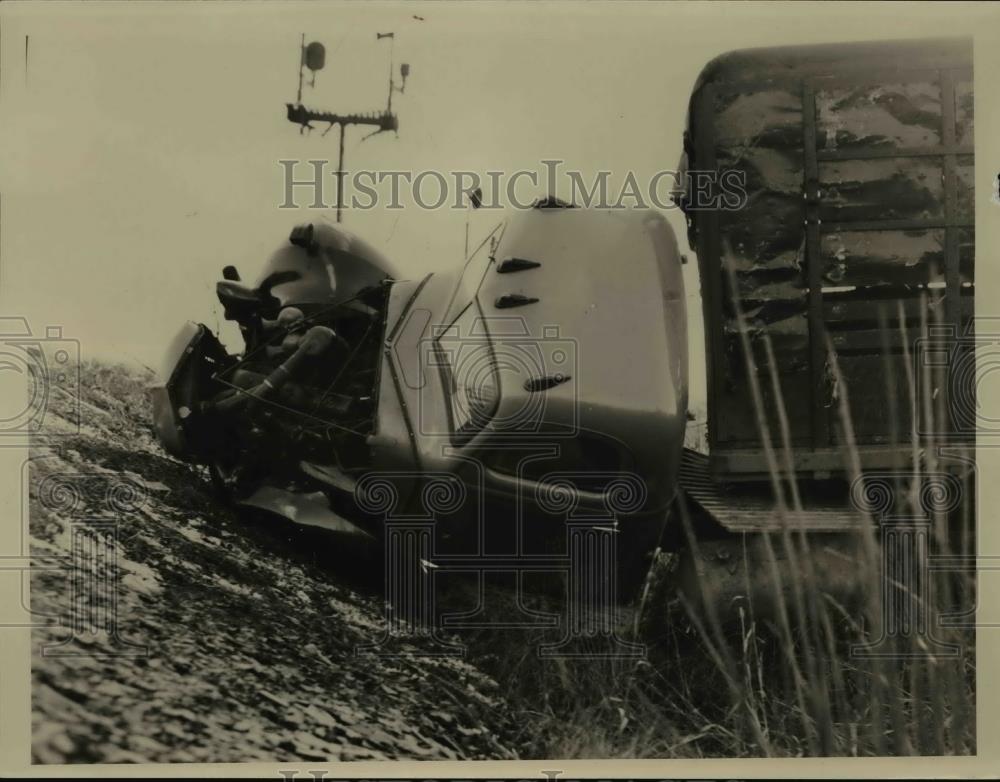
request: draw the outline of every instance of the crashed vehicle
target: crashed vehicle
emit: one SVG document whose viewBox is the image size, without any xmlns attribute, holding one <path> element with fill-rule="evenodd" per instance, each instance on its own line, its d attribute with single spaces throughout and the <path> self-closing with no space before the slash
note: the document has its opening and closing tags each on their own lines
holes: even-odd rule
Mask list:
<svg viewBox="0 0 1000 782">
<path fill-rule="evenodd" d="M 810 570 L 841 603 L 858 589 L 857 528 L 872 521 L 859 471 L 877 482 L 912 467 L 917 423 L 906 401 L 915 341 L 929 322 L 968 336 L 974 298 L 973 104 L 971 42 L 941 39 L 732 51 L 707 64 L 692 90 L 680 169 L 695 173 L 684 182 L 721 182 L 739 172 L 748 198 L 739 208 L 693 188 L 677 193 L 701 279 L 708 395 L 708 454 L 683 448 L 687 409 L 687 325 L 680 255 L 670 225 L 656 212 L 572 208 L 552 198 L 506 219 L 458 269 L 409 280 L 367 244 L 340 228 L 318 223 L 296 227 L 253 286 L 243 286 L 230 268 L 217 289 L 227 316 L 239 323 L 246 345 L 231 356 L 204 325 L 187 324 L 172 345 L 155 398 L 156 429 L 165 448 L 180 458 L 208 465 L 219 490 L 239 504 L 271 510 L 303 523 L 378 538 L 388 518 L 426 518 L 429 505 L 436 524 L 435 552 L 510 552 L 522 558 L 566 549 L 566 521 L 615 530 L 621 598 L 635 593 L 654 548 L 676 553 L 674 575 L 679 589 L 729 607 L 748 597 L 760 608 L 775 592 L 770 534 L 794 529 L 810 535 Z M 940 420 L 952 442 L 975 442 L 966 369 L 975 344 L 969 337 L 926 349 L 948 359 L 931 383 L 935 401 L 956 393 L 970 405 L 947 407 L 954 420 Z M 971 474 L 959 457 L 941 468 Z"/>
<path fill-rule="evenodd" d="M 153 391 L 156 432 L 173 456 L 209 466 L 215 485 L 235 503 L 277 512 L 299 523 L 378 538 L 386 515 L 373 514 L 364 487 L 377 477 L 393 496 L 392 515 L 426 514 L 429 481 L 465 500 L 435 511 L 444 546 L 460 552 L 483 546 L 539 555 L 565 544 L 563 500 L 571 497 L 574 514 L 609 519 L 620 526 L 619 554 L 638 565 L 657 543 L 677 482 L 687 411 L 687 332 L 681 256 L 665 217 L 652 211 L 595 211 L 548 199 L 503 221 L 463 266 L 407 280 L 388 259 L 342 227 L 320 222 L 297 226 L 268 260 L 256 284 L 245 286 L 228 266 L 216 289 L 226 317 L 238 323 L 246 345 L 238 355 L 229 354 L 206 325 L 186 323 L 170 348 L 160 382 Z M 634 581 L 641 568 L 624 569 Z"/>
</svg>

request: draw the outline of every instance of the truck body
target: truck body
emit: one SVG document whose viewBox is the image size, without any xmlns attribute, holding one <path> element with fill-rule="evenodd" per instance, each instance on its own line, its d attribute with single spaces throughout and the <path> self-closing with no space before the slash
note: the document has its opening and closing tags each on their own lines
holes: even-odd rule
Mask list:
<svg viewBox="0 0 1000 782">
<path fill-rule="evenodd" d="M 621 562 L 604 580 L 631 593 L 640 587 L 677 491 L 687 410 L 687 323 L 680 252 L 666 217 L 651 210 L 581 209 L 549 199 L 507 216 L 461 266 L 401 280 L 387 259 L 343 227 L 320 222 L 297 226 L 266 262 L 264 272 L 252 287 L 243 285 L 234 269 L 216 288 L 227 317 L 237 322 L 245 339 L 242 353 L 230 354 L 204 324 L 185 324 L 169 347 L 159 380 L 152 390 L 155 429 L 166 451 L 179 458 L 206 465 L 223 499 L 339 534 L 395 545 L 390 520 L 434 520 L 433 546 L 419 557 L 451 570 L 568 568 L 568 534 L 593 527 L 603 543 L 605 562 Z"/>
<path fill-rule="evenodd" d="M 903 465 L 912 458 L 911 431 L 928 429 L 927 422 L 914 422 L 912 399 L 916 342 L 930 329 L 948 329 L 966 337 L 973 313 L 974 264 L 972 43 L 964 38 L 742 50 L 720 56 L 704 67 L 691 95 L 681 168 L 689 171 L 687 192 L 680 197 L 701 276 L 707 362 L 709 465 L 716 481 L 760 480 L 769 471 L 750 380 L 755 373 L 772 443 L 780 445 L 778 404 L 784 407 L 796 473 L 805 479 L 845 475 L 845 444 L 853 438 L 863 470 Z M 736 171 L 746 197 L 742 203 L 693 191 L 699 181 L 724 181 Z M 950 385 L 946 380 L 931 390 L 936 402 L 944 401 Z M 841 402 L 846 392 L 853 433 L 845 428 Z M 752 362 L 742 347 L 745 338 L 751 346 Z M 946 419 L 930 427 L 952 426 Z"/>
</svg>

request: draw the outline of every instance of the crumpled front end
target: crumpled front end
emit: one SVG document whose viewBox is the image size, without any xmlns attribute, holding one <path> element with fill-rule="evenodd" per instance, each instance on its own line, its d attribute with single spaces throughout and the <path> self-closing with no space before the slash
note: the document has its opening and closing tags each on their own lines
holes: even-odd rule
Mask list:
<svg viewBox="0 0 1000 782">
<path fill-rule="evenodd" d="M 184 324 L 167 347 L 160 371 L 149 392 L 153 410 L 153 426 L 158 439 L 166 451 L 177 458 L 189 461 L 203 461 L 206 442 L 206 433 L 199 431 L 197 424 L 199 403 L 217 393 L 215 373 L 227 366 L 232 360 L 216 337 L 202 324 L 188 322 Z"/>
</svg>

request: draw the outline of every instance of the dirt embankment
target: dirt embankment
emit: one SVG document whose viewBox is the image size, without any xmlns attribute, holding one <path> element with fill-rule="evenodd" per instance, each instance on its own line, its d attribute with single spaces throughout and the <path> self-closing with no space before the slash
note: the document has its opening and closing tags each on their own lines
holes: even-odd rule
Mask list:
<svg viewBox="0 0 1000 782">
<path fill-rule="evenodd" d="M 60 434 L 35 447 L 29 473 L 31 554 L 71 568 L 33 570 L 31 608 L 38 617 L 59 617 L 58 624 L 34 630 L 33 750 L 35 762 L 233 762 L 260 759 L 499 759 L 516 757 L 510 712 L 488 675 L 455 658 L 357 654 L 357 647 L 377 642 L 382 634 L 381 601 L 347 588 L 326 560 L 321 542 L 303 546 L 296 532 L 277 522 L 248 524 L 215 502 L 204 474 L 165 456 L 152 438 L 143 378 L 116 368 L 91 365 L 84 368 L 82 422 L 78 429 L 64 400 L 54 399 L 46 424 Z M 93 543 L 115 539 L 113 562 L 103 558 L 111 548 Z M 92 624 L 102 622 L 114 632 L 93 632 Z M 421 651 L 412 643 L 400 651 Z"/>
</svg>

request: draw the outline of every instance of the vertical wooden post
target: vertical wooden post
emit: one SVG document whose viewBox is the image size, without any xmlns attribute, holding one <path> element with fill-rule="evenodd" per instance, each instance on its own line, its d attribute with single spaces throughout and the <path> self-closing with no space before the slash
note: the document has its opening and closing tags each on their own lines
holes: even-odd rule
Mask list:
<svg viewBox="0 0 1000 782">
<path fill-rule="evenodd" d="M 810 82 L 804 82 L 802 91 L 804 175 L 803 192 L 808 290 L 808 316 L 810 359 L 810 399 L 812 446 L 818 450 L 830 444 L 829 417 L 826 395 L 827 357 L 823 312 L 820 203 L 821 193 L 818 169 L 815 88 Z"/>
</svg>

